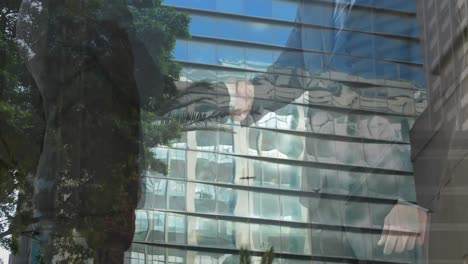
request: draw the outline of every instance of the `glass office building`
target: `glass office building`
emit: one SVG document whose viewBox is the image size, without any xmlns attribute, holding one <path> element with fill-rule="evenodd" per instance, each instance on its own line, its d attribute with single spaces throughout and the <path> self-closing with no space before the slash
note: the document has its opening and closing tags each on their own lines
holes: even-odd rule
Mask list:
<svg viewBox="0 0 468 264">
<path fill-rule="evenodd" d="M 179 39 L 174 50 L 175 59 L 181 63 L 183 69 L 177 85 L 200 99 L 185 105 L 183 111 L 205 112 L 208 116 L 231 100 L 221 87 L 248 81 L 256 89 L 251 114 L 242 122 L 223 116 L 216 116 L 195 124 L 169 147 L 161 146 L 154 150 L 155 155 L 169 166 L 167 176 L 149 170 L 144 179 L 145 185 L 141 207 L 137 212 L 134 243 L 126 255 L 126 263 L 239 263 L 239 249 L 243 247 L 259 254 L 273 247 L 276 253 L 275 263 L 356 263 L 367 260 L 371 263 L 417 263 L 420 257 L 418 249 L 399 254 L 384 255 L 382 247 L 377 245 L 386 216 L 398 199 L 415 202 L 409 139 L 409 131 L 416 116 L 425 109 L 424 77 L 415 10 L 415 0 L 167 0 L 162 2 L 190 14 L 190 39 Z"/>
</svg>

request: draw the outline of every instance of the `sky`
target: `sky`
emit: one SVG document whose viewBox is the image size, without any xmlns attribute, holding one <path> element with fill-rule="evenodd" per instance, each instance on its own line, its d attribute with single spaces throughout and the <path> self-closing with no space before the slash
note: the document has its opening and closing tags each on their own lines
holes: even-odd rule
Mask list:
<svg viewBox="0 0 468 264">
<path fill-rule="evenodd" d="M 9 251 L 6 250 L 2 248 L 0 248 L 0 260 L 4 261 L 3 262 L 3 263 L 8 264 L 9 256 Z"/>
</svg>

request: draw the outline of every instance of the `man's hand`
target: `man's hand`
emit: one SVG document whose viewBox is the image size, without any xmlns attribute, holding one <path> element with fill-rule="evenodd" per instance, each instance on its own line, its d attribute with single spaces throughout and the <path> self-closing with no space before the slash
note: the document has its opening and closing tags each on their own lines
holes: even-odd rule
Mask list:
<svg viewBox="0 0 468 264">
<path fill-rule="evenodd" d="M 398 203 L 392 209 L 388 215 L 386 216 L 384 226 L 381 237 L 377 244 L 380 246 L 384 246 L 383 254 L 390 255 L 395 251 L 397 253 L 401 253 L 405 250 L 414 250 L 415 244 L 422 245 L 424 242 L 425 231 L 427 222 L 427 214 L 425 210 L 416 206 Z"/>
<path fill-rule="evenodd" d="M 234 82 L 226 83 L 230 96 L 230 115 L 237 121 L 242 121 L 247 117 L 251 110 L 254 98 L 254 86 L 248 81 L 238 81 Z"/>
</svg>

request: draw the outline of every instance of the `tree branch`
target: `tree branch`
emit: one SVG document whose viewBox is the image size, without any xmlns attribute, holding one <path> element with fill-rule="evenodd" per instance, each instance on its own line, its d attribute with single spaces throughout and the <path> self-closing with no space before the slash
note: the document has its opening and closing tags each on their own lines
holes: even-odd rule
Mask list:
<svg viewBox="0 0 468 264">
<path fill-rule="evenodd" d="M 14 234 L 13 233 L 13 230 L 11 229 L 9 229 L 1 233 L 0 234 L 0 239 L 2 239 L 7 236 L 10 235 Z"/>
</svg>

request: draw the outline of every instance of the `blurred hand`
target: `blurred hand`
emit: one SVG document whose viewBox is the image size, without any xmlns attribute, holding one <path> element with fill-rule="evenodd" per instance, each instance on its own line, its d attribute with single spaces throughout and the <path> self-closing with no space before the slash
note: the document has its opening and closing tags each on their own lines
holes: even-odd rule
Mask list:
<svg viewBox="0 0 468 264">
<path fill-rule="evenodd" d="M 406 250 L 414 250 L 415 244 L 422 245 L 424 242 L 425 231 L 427 222 L 427 214 L 425 210 L 419 207 L 400 203 L 395 205 L 385 218 L 384 228 L 383 229 L 380 240 L 378 242 L 378 246 L 384 246 L 383 253 L 390 256 L 393 252 L 400 253 Z"/>
<path fill-rule="evenodd" d="M 226 83 L 230 96 L 230 115 L 237 121 L 242 121 L 247 117 L 251 110 L 254 98 L 254 86 L 248 81 L 239 81 L 234 83 Z"/>
</svg>

